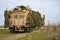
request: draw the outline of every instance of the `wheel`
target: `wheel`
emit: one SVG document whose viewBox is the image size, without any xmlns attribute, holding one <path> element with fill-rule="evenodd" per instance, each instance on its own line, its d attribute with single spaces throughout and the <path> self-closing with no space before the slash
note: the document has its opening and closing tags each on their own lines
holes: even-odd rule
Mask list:
<svg viewBox="0 0 60 40">
<path fill-rule="evenodd" d="M 24 32 L 27 32 L 27 28 L 24 28 Z"/>
<path fill-rule="evenodd" d="M 31 28 L 27 28 L 27 32 L 31 32 L 33 30 Z"/>
<path fill-rule="evenodd" d="M 13 33 L 14 32 L 11 28 L 10 32 Z"/>
<path fill-rule="evenodd" d="M 15 31 L 14 32 L 15 28 L 13 27 L 9 27 L 11 33 L 14 33 Z"/>
<path fill-rule="evenodd" d="M 32 30 L 33 29 L 29 27 L 25 27 L 27 28 L 24 28 L 24 32 L 31 32 Z"/>
</svg>

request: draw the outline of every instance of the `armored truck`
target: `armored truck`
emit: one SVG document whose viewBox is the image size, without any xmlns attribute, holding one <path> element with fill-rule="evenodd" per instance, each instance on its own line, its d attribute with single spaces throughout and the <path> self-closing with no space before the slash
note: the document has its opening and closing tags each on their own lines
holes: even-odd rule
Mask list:
<svg viewBox="0 0 60 40">
<path fill-rule="evenodd" d="M 24 31 L 30 32 L 37 27 L 38 28 L 44 25 L 44 21 L 45 17 L 44 14 L 42 18 L 41 15 L 38 11 L 36 11 L 32 10 L 29 6 L 25 6 L 21 5 L 22 6 L 18 6 L 12 10 L 5 10 L 4 13 L 5 21 L 4 22 L 4 26 L 5 28 L 8 27 L 10 31 L 11 32 L 13 32 L 20 31 L 18 32 L 23 31 L 26 32 Z"/>
</svg>

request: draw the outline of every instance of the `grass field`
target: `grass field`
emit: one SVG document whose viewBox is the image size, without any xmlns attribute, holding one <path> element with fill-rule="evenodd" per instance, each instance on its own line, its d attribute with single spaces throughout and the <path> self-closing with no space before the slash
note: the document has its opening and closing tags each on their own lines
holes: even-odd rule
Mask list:
<svg viewBox="0 0 60 40">
<path fill-rule="evenodd" d="M 0 30 L 0 40 L 4 40 L 6 38 L 10 37 L 10 40 L 13 40 L 13 39 L 11 39 L 11 37 L 17 36 L 17 38 L 16 39 L 14 38 L 14 40 L 56 40 L 56 38 L 58 38 L 57 40 L 60 40 L 60 38 L 59 38 L 60 36 L 59 35 L 60 35 L 60 26 L 59 26 L 58 27 L 56 26 L 56 27 L 55 26 L 46 27 L 47 28 L 46 30 L 45 29 L 44 30 L 42 29 L 42 30 L 40 29 L 40 30 L 35 30 L 30 33 L 28 33 L 28 34 L 27 33 L 20 33 L 17 35 L 16 33 L 10 33 L 10 31 L 6 29 Z M 56 34 L 59 33 L 57 37 Z M 27 34 L 26 36 L 25 34 Z M 21 36 L 23 36 L 21 37 Z M 25 35 L 25 36 L 24 36 Z"/>
<path fill-rule="evenodd" d="M 41 31 L 34 31 L 30 33 L 24 37 L 22 37 L 15 40 L 54 40 L 49 37 L 47 37 L 51 35 L 56 36 L 54 34 L 56 33 L 53 32 L 49 34 L 46 33 Z M 52 38 L 53 38 L 53 37 L 52 36 Z"/>
<path fill-rule="evenodd" d="M 46 36 L 45 38 L 46 34 L 44 32 L 38 31 L 34 31 L 32 32 L 27 34 L 26 32 L 27 35 L 23 37 L 18 38 L 15 40 L 46 40 Z M 9 30 L 0 30 L 0 40 L 4 40 L 4 39 L 9 37 L 12 36 L 17 35 L 14 33 L 10 33 Z M 25 33 L 23 34 L 19 34 L 23 36 Z M 19 35 L 18 34 L 18 36 L 19 36 Z M 11 40 L 12 40 L 12 39 L 11 38 Z"/>
<path fill-rule="evenodd" d="M 55 25 L 46 27 L 47 29 L 46 28 L 45 30 L 45 26 L 43 30 L 37 30 L 30 33 L 24 37 L 19 38 L 16 40 L 60 40 L 60 26 L 56 26 Z"/>
<path fill-rule="evenodd" d="M 36 31 L 32 32 L 24 37 L 16 39 L 19 40 L 46 40 L 46 39 L 43 33 L 41 32 Z"/>
<path fill-rule="evenodd" d="M 9 30 L 0 30 L 0 40 L 3 40 L 8 37 L 11 36 L 16 35 L 14 34 L 9 32 Z"/>
</svg>

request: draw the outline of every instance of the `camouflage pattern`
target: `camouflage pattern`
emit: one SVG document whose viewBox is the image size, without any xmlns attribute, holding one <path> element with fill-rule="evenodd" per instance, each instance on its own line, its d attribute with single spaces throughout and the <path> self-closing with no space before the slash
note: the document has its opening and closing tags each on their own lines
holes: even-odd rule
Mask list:
<svg viewBox="0 0 60 40">
<path fill-rule="evenodd" d="M 44 18 L 42 18 L 40 13 L 36 11 L 30 10 L 32 9 L 28 6 L 25 6 L 21 5 L 23 6 L 18 6 L 12 10 L 6 10 L 4 11 L 5 21 L 4 23 L 5 27 L 9 27 L 13 29 L 13 27 L 15 32 L 17 28 L 18 30 L 16 31 L 23 30 L 27 27 L 28 28 L 32 27 L 33 28 L 39 27 L 38 28 L 42 26 L 44 26 L 44 22 L 45 16 L 42 17 Z"/>
</svg>

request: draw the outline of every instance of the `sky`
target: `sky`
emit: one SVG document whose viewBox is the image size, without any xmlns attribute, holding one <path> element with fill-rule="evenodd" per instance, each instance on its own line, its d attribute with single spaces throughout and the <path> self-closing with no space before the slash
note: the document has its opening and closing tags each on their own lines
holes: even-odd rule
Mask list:
<svg viewBox="0 0 60 40">
<path fill-rule="evenodd" d="M 25 6 L 29 5 L 30 6 L 32 10 L 38 11 L 43 15 L 44 13 L 45 17 L 45 22 L 46 26 L 49 22 L 51 24 L 55 23 L 59 23 L 60 21 L 60 0 L 0 0 L 0 25 L 4 25 L 4 10 L 8 9 L 9 10 L 10 10 L 16 7 L 17 6 L 24 5 Z"/>
</svg>

